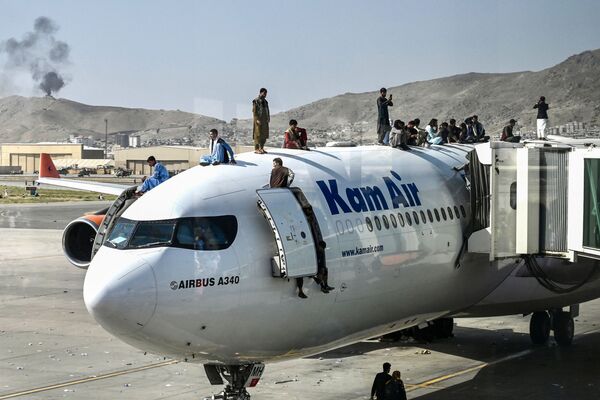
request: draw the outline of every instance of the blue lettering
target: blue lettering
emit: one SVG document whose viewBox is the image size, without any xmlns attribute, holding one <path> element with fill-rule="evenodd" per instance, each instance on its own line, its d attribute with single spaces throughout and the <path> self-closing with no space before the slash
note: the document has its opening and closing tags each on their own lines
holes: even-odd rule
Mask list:
<svg viewBox="0 0 600 400">
<path fill-rule="evenodd" d="M 415 200 L 417 206 L 421 206 L 421 202 L 418 195 L 417 194 L 419 191 L 415 183 L 409 183 L 408 186 L 411 192 L 412 196 Z"/>
<path fill-rule="evenodd" d="M 326 200 L 332 215 L 339 214 L 338 205 L 345 214 L 351 212 L 350 208 L 344 201 L 338 193 L 337 183 L 334 179 L 328 180 L 329 186 L 323 181 L 318 181 L 316 182 L 321 190 Z"/>
<path fill-rule="evenodd" d="M 364 199 L 361 194 L 360 189 L 356 188 L 352 189 L 347 187 L 346 192 L 347 199 L 350 205 L 355 212 L 363 212 L 368 211 L 368 209 Z"/>
<path fill-rule="evenodd" d="M 385 209 L 385 210 L 389 209 L 382 192 L 377 186 L 371 187 L 368 186 L 360 189 L 366 201 L 370 211 Z"/>
<path fill-rule="evenodd" d="M 406 184 L 402 184 L 401 186 L 410 204 L 410 206 L 415 206 L 415 203 L 411 195 L 411 193 L 407 185 Z"/>
<path fill-rule="evenodd" d="M 395 209 L 399 208 L 400 203 L 405 207 L 409 206 L 408 202 L 400 190 L 395 184 L 389 177 L 384 177 L 383 179 L 385 183 L 391 198 L 393 207 Z"/>
</svg>

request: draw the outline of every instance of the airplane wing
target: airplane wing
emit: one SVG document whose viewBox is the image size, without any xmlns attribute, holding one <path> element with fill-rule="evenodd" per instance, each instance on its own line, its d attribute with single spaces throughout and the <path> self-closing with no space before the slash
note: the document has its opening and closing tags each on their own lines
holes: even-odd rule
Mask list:
<svg viewBox="0 0 600 400">
<path fill-rule="evenodd" d="M 106 194 L 119 195 L 124 191 L 130 188 L 132 186 L 99 182 L 88 182 L 77 180 L 62 179 L 59 174 L 49 154 L 45 153 L 40 153 L 40 160 L 39 177 L 36 181 L 39 183 L 63 187 Z"/>
</svg>

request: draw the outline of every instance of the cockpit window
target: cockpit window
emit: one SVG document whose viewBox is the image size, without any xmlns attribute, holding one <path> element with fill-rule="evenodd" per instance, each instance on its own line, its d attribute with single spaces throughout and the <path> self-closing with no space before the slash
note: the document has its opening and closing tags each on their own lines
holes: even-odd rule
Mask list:
<svg viewBox="0 0 600 400">
<path fill-rule="evenodd" d="M 179 220 L 174 246 L 199 250 L 220 250 L 228 248 L 232 243 L 236 236 L 237 232 L 237 219 L 233 216 L 220 216 L 218 217 L 202 217 L 184 218 Z"/>
<path fill-rule="evenodd" d="M 228 248 L 233 242 L 237 234 L 237 219 L 233 216 L 218 216 L 214 217 L 190 217 L 171 220 L 143 221 L 137 222 L 122 218 L 118 220 L 105 243 L 106 246 L 119 249 L 135 249 L 151 247 L 176 247 L 197 250 L 220 250 Z"/>
<path fill-rule="evenodd" d="M 125 249 L 136 225 L 136 222 L 124 218 L 120 218 L 115 225 L 105 243 L 109 247 L 120 249 Z"/>
<path fill-rule="evenodd" d="M 134 234 L 129 243 L 128 248 L 140 248 L 171 245 L 173 234 L 175 229 L 176 221 L 172 220 L 170 221 L 145 221 L 139 222 Z"/>
</svg>

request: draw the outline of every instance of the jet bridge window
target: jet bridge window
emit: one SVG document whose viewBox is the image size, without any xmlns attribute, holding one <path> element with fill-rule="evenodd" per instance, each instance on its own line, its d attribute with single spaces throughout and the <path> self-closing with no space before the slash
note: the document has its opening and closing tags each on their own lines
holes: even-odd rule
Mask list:
<svg viewBox="0 0 600 400">
<path fill-rule="evenodd" d="M 600 249 L 600 184 L 600 159 L 591 159 L 589 158 L 584 160 L 584 195 L 583 230 L 583 246 Z"/>
</svg>

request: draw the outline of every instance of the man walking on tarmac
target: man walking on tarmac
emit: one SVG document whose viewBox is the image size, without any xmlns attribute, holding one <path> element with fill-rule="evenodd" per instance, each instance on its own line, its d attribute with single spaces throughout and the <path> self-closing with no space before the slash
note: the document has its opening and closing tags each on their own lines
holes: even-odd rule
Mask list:
<svg viewBox="0 0 600 400">
<path fill-rule="evenodd" d="M 373 400 L 375 397 L 377 400 L 381 400 L 385 399 L 385 393 L 386 383 L 392 379 L 392 377 L 389 373 L 391 369 L 391 364 L 387 362 L 383 364 L 383 372 L 378 373 L 375 378 L 372 386 L 370 399 Z"/>
</svg>

